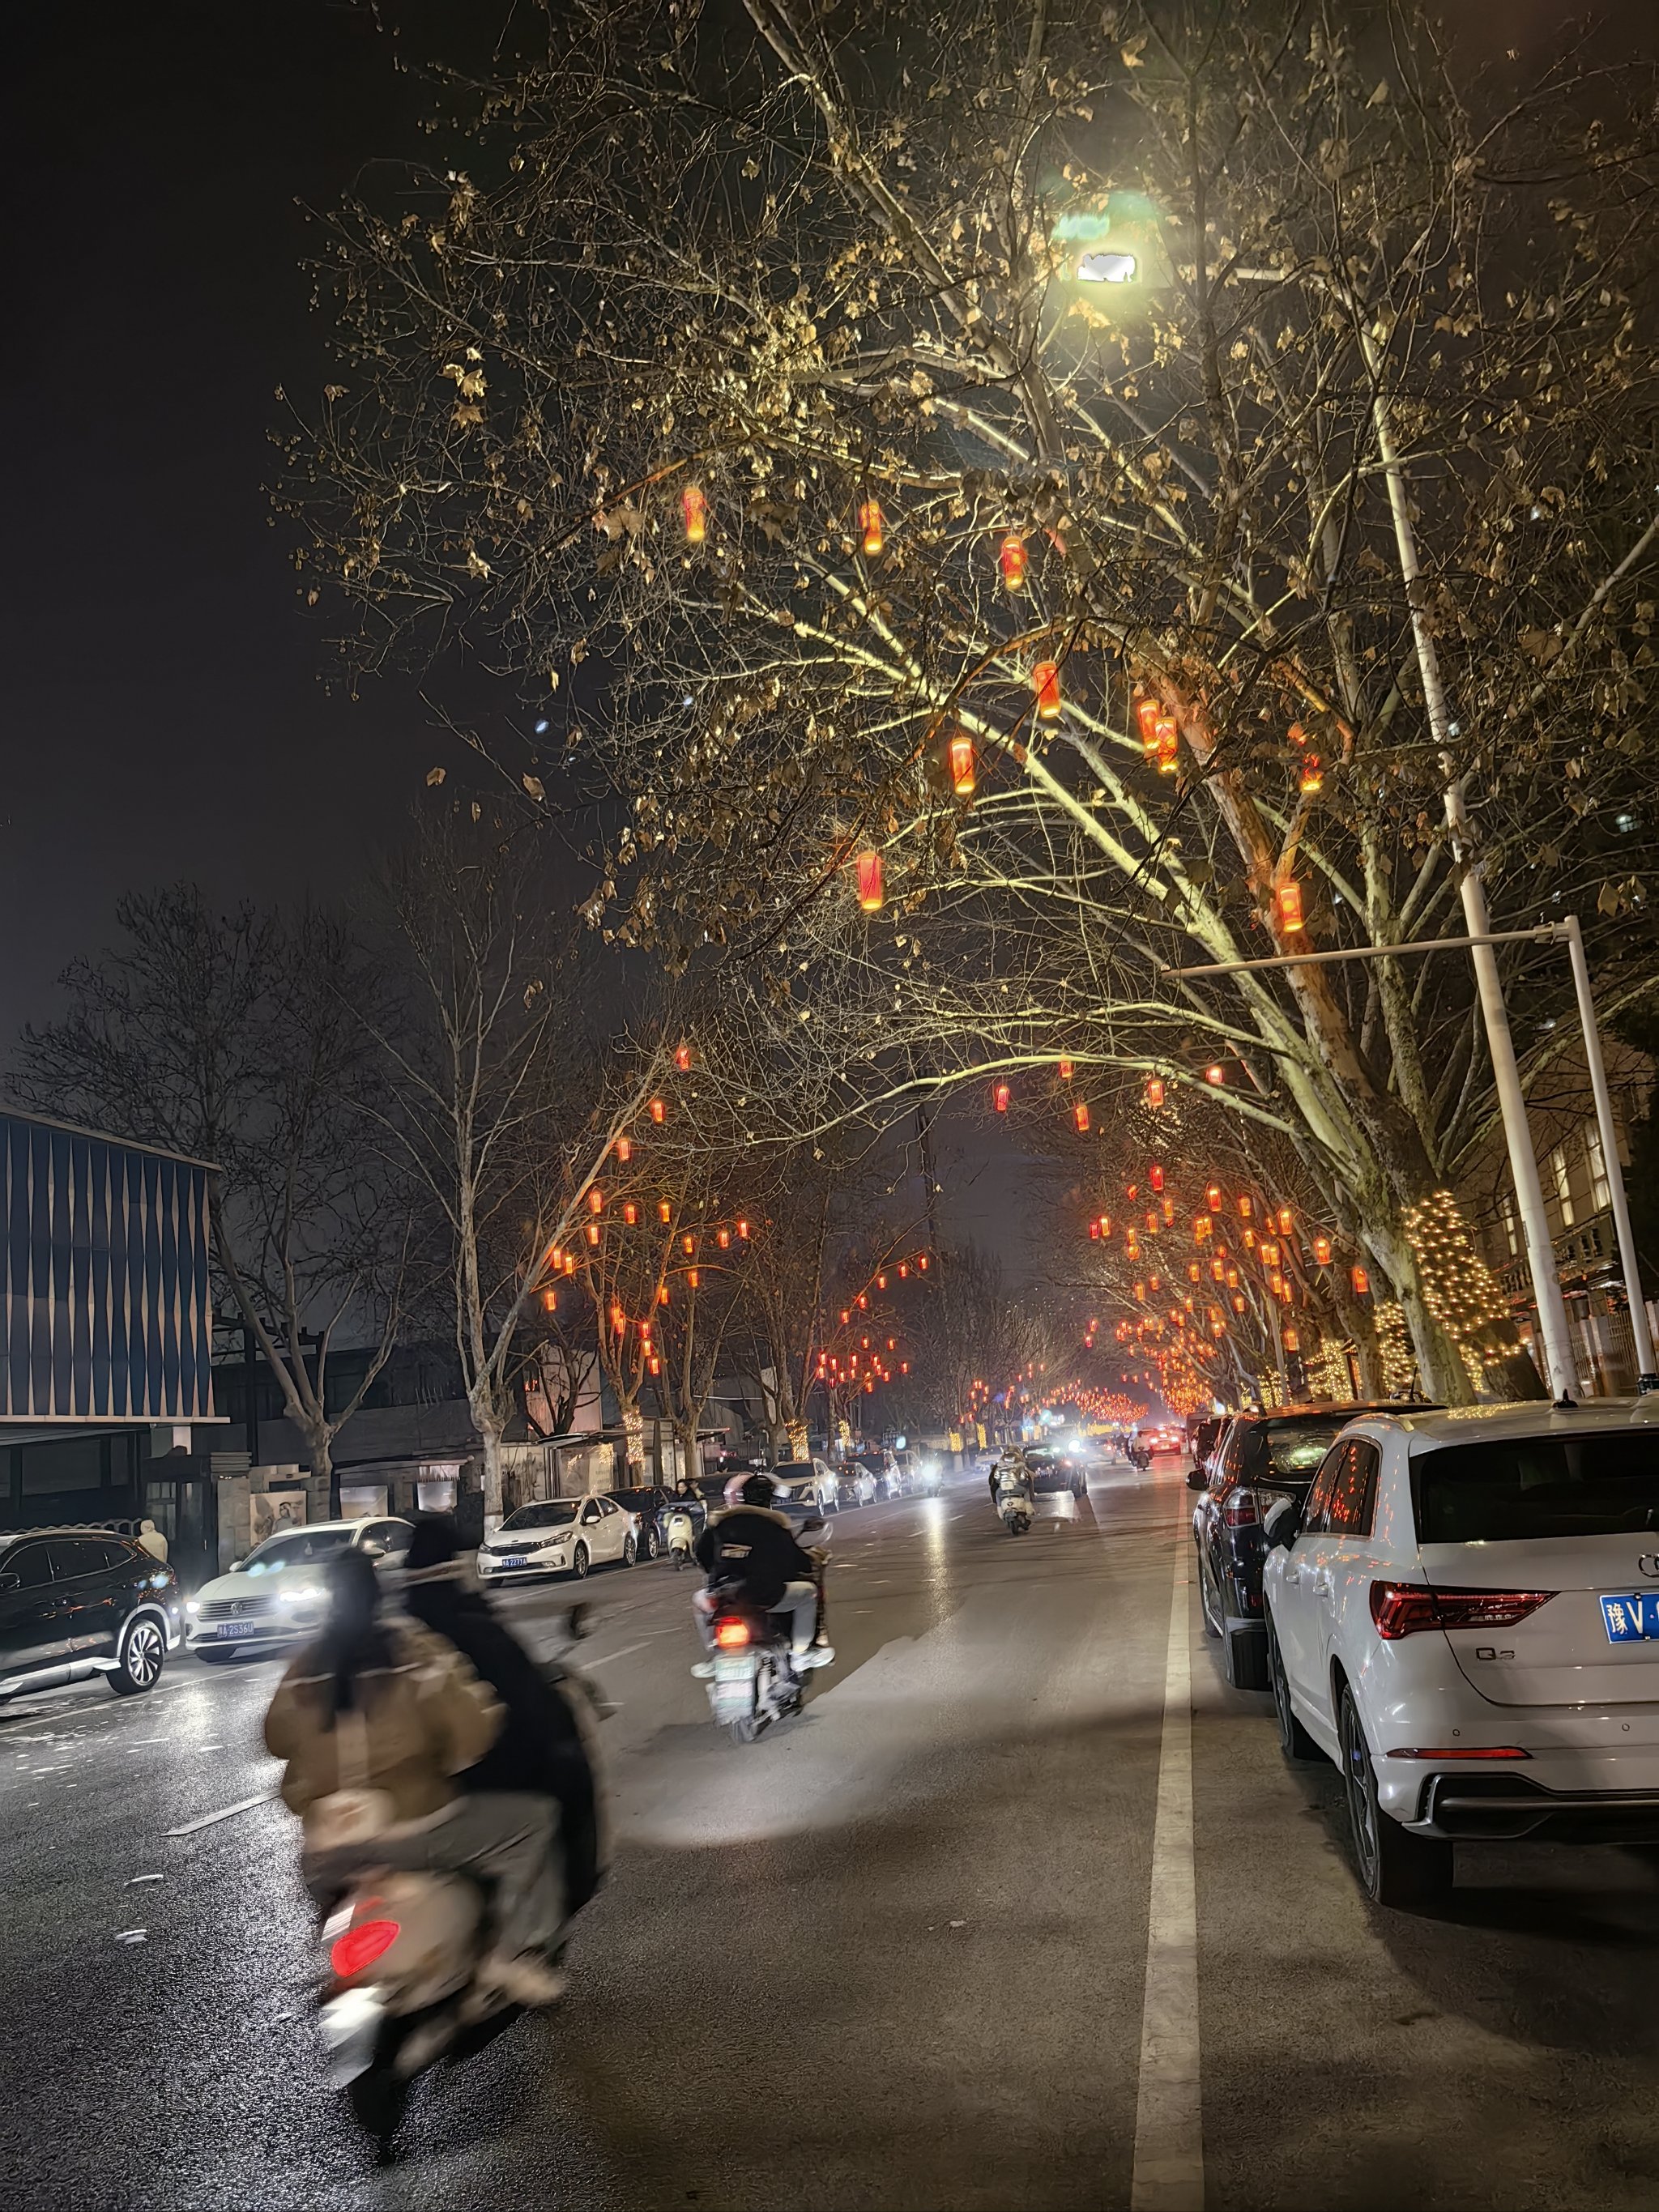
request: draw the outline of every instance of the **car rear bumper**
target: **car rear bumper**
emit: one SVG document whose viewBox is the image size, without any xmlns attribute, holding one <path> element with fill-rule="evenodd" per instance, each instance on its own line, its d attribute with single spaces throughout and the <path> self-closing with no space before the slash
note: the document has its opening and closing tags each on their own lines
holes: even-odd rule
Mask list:
<svg viewBox="0 0 1659 2212">
<path fill-rule="evenodd" d="M 1415 1833 L 1463 1840 L 1534 1840 L 1560 1843 L 1659 1843 L 1659 1788 L 1613 1792 L 1551 1790 L 1516 1773 L 1441 1773 L 1430 1777 L 1423 1790 L 1419 1818 L 1405 1824 Z"/>
</svg>

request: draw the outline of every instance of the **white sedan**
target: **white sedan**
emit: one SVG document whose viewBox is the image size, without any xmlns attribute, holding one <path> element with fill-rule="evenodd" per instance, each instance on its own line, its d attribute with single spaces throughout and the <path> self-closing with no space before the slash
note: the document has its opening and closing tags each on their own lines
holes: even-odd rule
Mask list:
<svg viewBox="0 0 1659 2212">
<path fill-rule="evenodd" d="M 327 1563 L 345 1548 L 358 1548 L 392 1568 L 398 1565 L 413 1534 L 410 1522 L 393 1516 L 309 1524 L 281 1531 L 252 1549 L 225 1575 L 210 1579 L 185 1601 L 185 1644 L 193 1655 L 207 1662 L 227 1662 L 240 1656 L 268 1653 L 298 1642 L 319 1629 L 327 1609 Z"/>
<path fill-rule="evenodd" d="M 1270 1671 L 1282 1744 L 1289 1759 L 1328 1755 L 1344 1777 L 1353 1852 L 1363 1887 L 1377 1903 L 1429 1905 L 1450 1888 L 1455 1839 L 1659 1842 L 1659 1400 L 1592 1401 L 1573 1409 L 1511 1405 L 1356 1419 L 1332 1445 L 1304 1503 L 1287 1499 L 1268 1514 L 1264 1593 Z"/>
<path fill-rule="evenodd" d="M 637 1554 L 638 1519 L 605 1495 L 589 1493 L 575 1498 L 537 1501 L 520 1507 L 506 1517 L 477 1552 L 477 1571 L 482 1581 L 567 1574 L 585 1577 L 593 1565 L 615 1562 L 632 1566 Z"/>
</svg>

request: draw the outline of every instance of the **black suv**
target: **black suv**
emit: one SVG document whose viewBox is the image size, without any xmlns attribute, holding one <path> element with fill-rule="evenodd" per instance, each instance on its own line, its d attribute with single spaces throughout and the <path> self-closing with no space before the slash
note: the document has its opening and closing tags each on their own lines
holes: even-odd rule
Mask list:
<svg viewBox="0 0 1659 2212">
<path fill-rule="evenodd" d="M 1206 1632 L 1220 1641 L 1224 1678 L 1236 1688 L 1266 1691 L 1269 1686 L 1262 1591 L 1262 1570 L 1266 1549 L 1263 1522 L 1271 1506 L 1283 1497 L 1304 1499 L 1332 1441 L 1351 1422 L 1370 1413 L 1432 1410 L 1425 1401 L 1298 1404 L 1235 1416 L 1210 1459 L 1207 1472 L 1200 1463 L 1187 1476 L 1189 1486 L 1205 1492 L 1193 1513 L 1200 1603 Z"/>
<path fill-rule="evenodd" d="M 0 1700 L 102 1672 L 118 1695 L 137 1695 L 155 1686 L 169 1650 L 178 1648 L 181 1632 L 181 1600 L 173 1571 L 131 1540 L 112 1531 L 71 1528 L 0 1533 Z"/>
</svg>

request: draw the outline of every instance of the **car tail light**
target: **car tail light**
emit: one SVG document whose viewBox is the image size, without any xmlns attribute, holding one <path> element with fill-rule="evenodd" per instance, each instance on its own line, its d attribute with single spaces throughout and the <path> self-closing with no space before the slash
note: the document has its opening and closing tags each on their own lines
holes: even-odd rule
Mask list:
<svg viewBox="0 0 1659 2212">
<path fill-rule="evenodd" d="M 750 1631 L 747 1623 L 738 1618 L 726 1617 L 716 1620 L 714 1629 L 714 1638 L 717 1648 L 728 1650 L 745 1648 L 750 1643 Z"/>
<path fill-rule="evenodd" d="M 1419 1760 L 1444 1761 L 1457 1760 L 1522 1760 L 1529 1759 L 1530 1753 L 1522 1748 L 1510 1747 L 1452 1747 L 1433 1748 L 1414 1747 L 1395 1747 L 1383 1755 L 1392 1758 Z"/>
<path fill-rule="evenodd" d="M 1257 1525 L 1260 1519 L 1255 1492 L 1247 1486 L 1239 1486 L 1230 1494 L 1224 1505 L 1222 1516 L 1224 1525 L 1231 1528 Z"/>
<path fill-rule="evenodd" d="M 330 1958 L 333 1972 L 342 1979 L 349 1979 L 364 1971 L 393 1946 L 400 1933 L 400 1923 L 394 1920 L 381 1918 L 357 1923 L 340 1936 L 331 1947 Z"/>
<path fill-rule="evenodd" d="M 1370 1613 L 1381 1637 L 1392 1641 L 1421 1631 L 1507 1627 L 1517 1624 L 1550 1600 L 1556 1593 L 1436 1589 L 1425 1585 L 1373 1582 L 1370 1593 Z"/>
</svg>

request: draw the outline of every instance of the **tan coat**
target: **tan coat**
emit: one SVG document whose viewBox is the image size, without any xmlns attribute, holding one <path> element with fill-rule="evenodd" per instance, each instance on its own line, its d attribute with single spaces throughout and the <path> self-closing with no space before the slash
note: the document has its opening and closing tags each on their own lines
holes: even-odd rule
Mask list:
<svg viewBox="0 0 1659 2212">
<path fill-rule="evenodd" d="M 413 1623 L 385 1624 L 395 1656 L 392 1668 L 369 1670 L 359 1678 L 368 1772 L 340 1773 L 339 1733 L 331 1723 L 331 1684 L 319 1644 L 309 1644 L 295 1654 L 264 1717 L 264 1741 L 269 1753 L 287 1763 L 281 1793 L 290 1809 L 302 1815 L 320 1799 L 343 1788 L 370 1787 L 388 1793 L 396 1820 L 414 1820 L 434 1812 L 458 1796 L 450 1778 L 476 1764 L 494 1741 L 504 1720 L 504 1709 L 457 1649 Z"/>
</svg>

